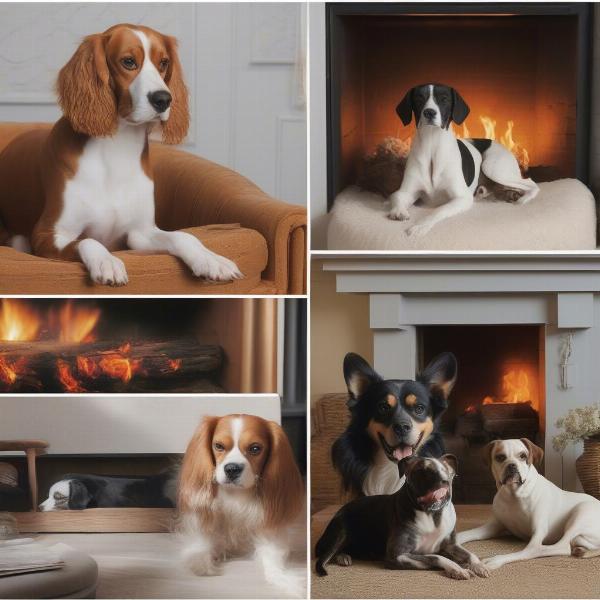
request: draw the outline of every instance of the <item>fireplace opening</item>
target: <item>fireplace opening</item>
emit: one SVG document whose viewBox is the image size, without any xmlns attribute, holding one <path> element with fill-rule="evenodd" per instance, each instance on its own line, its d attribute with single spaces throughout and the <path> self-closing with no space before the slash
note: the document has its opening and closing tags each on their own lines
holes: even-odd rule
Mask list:
<svg viewBox="0 0 600 600">
<path fill-rule="evenodd" d="M 259 310 L 255 303 L 267 301 L 248 299 L 215 300 L 207 299 L 139 300 L 134 302 L 118 300 L 39 300 L 1 299 L 0 304 L 0 393 L 131 393 L 184 392 L 195 393 L 276 391 L 269 373 L 256 384 L 262 389 L 253 389 L 252 373 L 263 373 L 257 362 L 271 365 L 275 360 L 275 307 L 269 302 Z M 246 347 L 256 349 L 252 360 L 242 361 Z"/>
<path fill-rule="evenodd" d="M 472 9 L 465 5 L 384 5 L 375 3 L 353 5 L 328 5 L 329 204 L 343 188 L 360 182 L 365 157 L 387 138 L 400 139 L 400 145 L 409 145 L 414 133 L 414 123 L 404 128 L 394 110 L 410 87 L 427 82 L 445 83 L 457 89 L 472 110 L 463 125 L 453 127 L 457 137 L 484 137 L 496 139 L 513 151 L 525 173 L 539 182 L 574 176 L 586 183 L 589 109 L 589 9 L 582 4 L 490 5 L 471 15 Z"/>
<path fill-rule="evenodd" d="M 454 498 L 459 503 L 491 503 L 496 490 L 492 477 L 483 461 L 482 452 L 485 445 L 491 440 L 527 437 L 544 448 L 545 421 L 544 328 L 540 326 L 426 326 L 419 328 L 418 343 L 421 369 L 440 352 L 449 351 L 454 353 L 458 362 L 458 379 L 450 397 L 449 406 L 442 418 L 440 426 L 447 451 L 458 456 L 460 476 L 455 481 Z"/>
</svg>

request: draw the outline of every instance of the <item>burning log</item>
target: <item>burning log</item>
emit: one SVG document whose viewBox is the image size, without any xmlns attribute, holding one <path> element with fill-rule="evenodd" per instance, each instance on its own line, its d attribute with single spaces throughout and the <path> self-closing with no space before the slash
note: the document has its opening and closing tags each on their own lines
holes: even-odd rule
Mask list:
<svg viewBox="0 0 600 600">
<path fill-rule="evenodd" d="M 142 390 L 155 391 L 164 388 L 191 388 L 194 380 L 207 380 L 221 367 L 223 356 L 221 347 L 214 345 L 204 345 L 191 338 L 159 341 L 150 340 L 127 342 L 120 345 L 112 341 L 101 341 L 78 344 L 42 341 L 30 342 L 0 342 L 0 390 L 14 392 L 43 391 L 52 392 L 118 392 Z"/>
</svg>

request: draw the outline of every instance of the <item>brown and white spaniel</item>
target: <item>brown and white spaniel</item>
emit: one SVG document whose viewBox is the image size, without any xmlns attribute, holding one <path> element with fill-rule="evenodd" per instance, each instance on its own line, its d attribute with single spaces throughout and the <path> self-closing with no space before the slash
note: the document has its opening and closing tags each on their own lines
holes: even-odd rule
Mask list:
<svg viewBox="0 0 600 600">
<path fill-rule="evenodd" d="M 148 135 L 153 127 L 160 125 L 164 142 L 178 145 L 185 137 L 189 126 L 188 93 L 183 78 L 175 39 L 144 26 L 119 24 L 101 33 L 86 37 L 58 76 L 57 91 L 64 116 L 49 130 L 34 130 L 18 136 L 0 154 L 0 220 L 12 245 L 44 257 L 83 261 L 94 283 L 124 285 L 129 281 L 124 264 L 110 250 L 128 248 L 149 252 L 167 252 L 182 259 L 196 276 L 222 282 L 242 276 L 233 262 L 208 250 L 196 237 L 184 232 L 160 230 L 155 222 L 154 185 L 149 160 Z"/>
<path fill-rule="evenodd" d="M 243 555 L 255 551 L 257 558 L 262 564 L 266 580 L 293 595 L 303 596 L 304 579 L 295 576 L 284 567 L 289 552 L 288 531 L 304 505 L 304 486 L 287 437 L 279 425 L 256 416 L 235 414 L 222 417 L 205 417 L 188 446 L 181 469 L 178 498 L 179 524 L 185 540 L 182 556 L 186 566 L 198 575 L 215 575 L 220 573 L 219 562 L 229 556 Z"/>
</svg>

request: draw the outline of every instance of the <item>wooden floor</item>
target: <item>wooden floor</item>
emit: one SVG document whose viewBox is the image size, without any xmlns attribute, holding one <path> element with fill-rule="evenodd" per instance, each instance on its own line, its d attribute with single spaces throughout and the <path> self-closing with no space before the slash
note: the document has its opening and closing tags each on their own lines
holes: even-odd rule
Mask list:
<svg viewBox="0 0 600 600">
<path fill-rule="evenodd" d="M 71 534 L 40 534 L 39 539 L 56 542 L 63 542 L 92 556 L 99 565 L 99 575 L 97 598 L 277 598 L 287 597 L 282 591 L 266 583 L 261 570 L 251 558 L 237 559 L 225 563 L 223 575 L 211 577 L 198 577 L 186 571 L 178 559 L 180 545 L 174 535 L 166 533 L 115 533 Z M 299 577 L 306 577 L 305 535 L 299 526 L 294 532 L 294 548 L 299 548 L 291 555 L 290 570 Z"/>
</svg>

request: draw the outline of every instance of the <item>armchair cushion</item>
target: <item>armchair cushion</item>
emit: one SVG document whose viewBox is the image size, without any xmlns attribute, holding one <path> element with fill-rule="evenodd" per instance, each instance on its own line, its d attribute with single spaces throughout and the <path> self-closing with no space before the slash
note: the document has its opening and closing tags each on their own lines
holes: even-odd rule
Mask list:
<svg viewBox="0 0 600 600">
<path fill-rule="evenodd" d="M 150 153 L 155 183 L 156 213 L 157 225 L 168 230 L 184 229 L 193 233 L 212 250 L 235 261 L 246 278 L 225 284 L 205 283 L 191 276 L 185 266 L 173 257 L 164 255 L 142 255 L 129 251 L 116 253 L 125 262 L 129 275 L 129 282 L 122 293 L 168 294 L 304 293 L 306 277 L 306 211 L 304 207 L 290 205 L 272 198 L 247 179 L 234 171 L 191 154 L 153 142 Z M 113 289 L 89 284 L 82 264 L 48 260 L 20 253 L 5 247 L 0 247 L 0 293 L 114 293 Z M 0 127 L 0 151 L 18 135 L 32 129 L 49 129 L 51 125 L 39 123 L 2 123 Z"/>
</svg>

